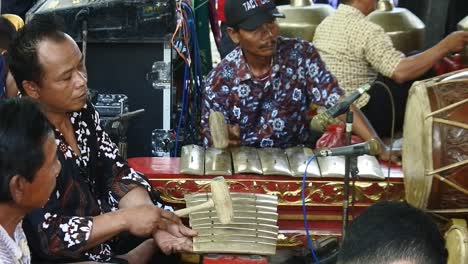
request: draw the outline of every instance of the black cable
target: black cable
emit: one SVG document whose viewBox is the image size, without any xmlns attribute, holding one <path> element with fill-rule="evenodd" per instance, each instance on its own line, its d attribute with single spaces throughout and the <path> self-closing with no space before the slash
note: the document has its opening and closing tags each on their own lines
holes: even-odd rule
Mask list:
<svg viewBox="0 0 468 264">
<path fill-rule="evenodd" d="M 392 123 L 391 128 L 390 145 L 389 152 L 390 154 L 388 164 L 387 183 L 386 196 L 386 200 L 390 199 L 389 198 L 388 196 L 390 185 L 390 174 L 392 162 L 392 155 L 391 155 L 393 148 L 394 141 L 395 125 L 396 114 L 395 113 L 395 105 L 393 95 L 389 87 L 383 82 L 379 81 L 375 81 L 374 83 L 379 85 L 383 87 L 387 92 L 389 96 L 390 101 L 392 110 Z"/>
</svg>

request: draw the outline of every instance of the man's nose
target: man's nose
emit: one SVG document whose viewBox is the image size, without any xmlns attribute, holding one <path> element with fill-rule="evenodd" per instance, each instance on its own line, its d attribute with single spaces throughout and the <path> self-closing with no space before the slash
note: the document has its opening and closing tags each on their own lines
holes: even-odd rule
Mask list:
<svg viewBox="0 0 468 264">
<path fill-rule="evenodd" d="M 87 76 L 84 72 L 78 71 L 77 70 L 75 79 L 78 85 L 81 86 L 86 84 L 87 82 Z"/>
<path fill-rule="evenodd" d="M 273 35 L 272 32 L 272 28 L 269 24 L 266 24 L 262 25 L 262 31 L 266 33 L 268 36 L 272 36 Z"/>
</svg>

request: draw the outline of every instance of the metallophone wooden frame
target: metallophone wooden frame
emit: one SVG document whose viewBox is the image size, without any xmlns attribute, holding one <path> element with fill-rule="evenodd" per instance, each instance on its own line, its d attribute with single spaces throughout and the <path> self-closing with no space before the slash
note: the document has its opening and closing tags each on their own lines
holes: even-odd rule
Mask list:
<svg viewBox="0 0 468 264">
<path fill-rule="evenodd" d="M 279 224 L 278 246 L 300 246 L 307 245 L 303 222 L 301 191 L 302 187 L 302 178 L 286 176 L 276 176 L 254 175 L 240 175 L 224 176 L 232 192 L 246 192 L 276 195 L 278 199 Z M 184 194 L 210 191 L 210 179 L 215 176 L 203 176 L 179 174 L 179 158 L 153 158 L 139 157 L 128 159 L 130 166 L 148 177 L 153 187 L 161 193 L 161 198 L 169 204 L 177 208 L 185 207 Z M 324 236 L 341 236 L 341 218 L 343 194 L 343 180 L 339 178 L 309 178 L 307 183 L 306 200 L 307 210 L 310 232 L 313 238 Z M 391 178 L 384 180 L 360 179 L 355 182 L 355 201 L 354 210 L 351 209 L 350 218 L 358 214 L 367 207 L 380 200 L 403 200 L 405 193 L 401 168 L 392 168 Z"/>
</svg>

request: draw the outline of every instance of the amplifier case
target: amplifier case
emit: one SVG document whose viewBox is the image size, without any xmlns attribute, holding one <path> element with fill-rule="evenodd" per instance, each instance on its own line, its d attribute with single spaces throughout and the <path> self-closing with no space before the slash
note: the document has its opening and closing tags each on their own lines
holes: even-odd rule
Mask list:
<svg viewBox="0 0 468 264">
<path fill-rule="evenodd" d="M 88 73 L 88 88 L 96 90 L 102 94 L 124 94 L 128 96 L 129 107 L 129 111 L 134 111 L 140 109 L 145 109 L 144 113 L 130 120 L 127 133 L 128 151 L 128 157 L 147 156 L 152 156 L 152 150 L 151 137 L 153 129 L 169 129 L 171 112 L 172 107 L 171 102 L 171 90 L 172 84 L 169 84 L 166 89 L 154 89 L 152 83 L 147 78 L 151 74 L 153 64 L 158 61 L 165 61 L 170 63 L 171 53 L 171 48 L 168 42 L 156 42 L 152 43 L 88 43 L 86 59 L 86 65 Z"/>
</svg>

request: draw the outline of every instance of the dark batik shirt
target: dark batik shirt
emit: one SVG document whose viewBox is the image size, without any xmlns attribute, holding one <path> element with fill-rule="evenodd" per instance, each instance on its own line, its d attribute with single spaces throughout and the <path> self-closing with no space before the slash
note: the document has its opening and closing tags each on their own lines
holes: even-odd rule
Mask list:
<svg viewBox="0 0 468 264">
<path fill-rule="evenodd" d="M 101 127 L 98 114 L 90 102 L 82 111 L 70 113 L 70 119 L 75 131 L 76 141 L 81 153 L 79 158 L 67 143 L 61 132 L 55 129 L 56 142 L 58 146 L 58 157 L 62 165 L 62 169 L 57 179 L 57 184 L 49 200 L 42 209 L 38 209 L 27 215 L 23 225 L 27 235 L 31 250 L 35 256 L 41 259 L 61 262 L 73 260 L 107 261 L 114 255 L 111 240 L 83 253 L 78 252 L 85 246 L 90 236 L 93 225 L 93 217 L 108 212 L 117 210 L 120 199 L 133 188 L 140 186 L 145 188 L 151 193 L 152 189 L 147 179 L 141 174 L 133 170 L 118 154 L 118 149 Z"/>
<path fill-rule="evenodd" d="M 202 116 L 201 123 L 204 146 L 211 145 L 211 139 L 209 129 L 209 114 L 213 111 L 219 111 L 223 113 L 228 124 L 240 125 L 242 144 L 257 147 L 287 147 L 306 144 L 310 143 L 309 118 L 308 111 L 311 104 L 327 107 L 333 106 L 344 92 L 338 85 L 337 80 L 326 68 L 317 51 L 311 43 L 303 40 L 278 37 L 277 51 L 273 58 L 271 74 L 262 79 L 254 77 L 249 68 L 239 47 L 226 56 L 209 74 L 207 78 L 202 100 Z"/>
</svg>

